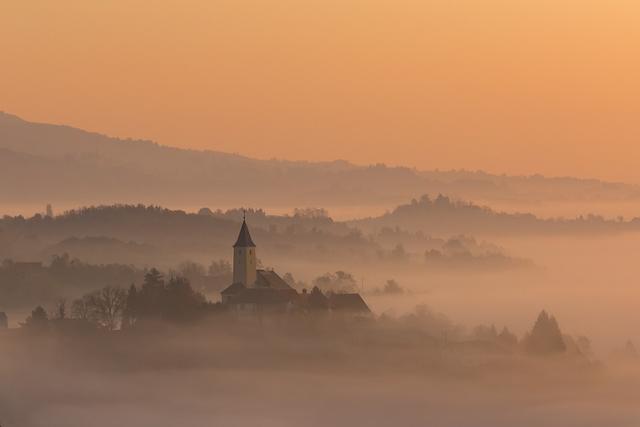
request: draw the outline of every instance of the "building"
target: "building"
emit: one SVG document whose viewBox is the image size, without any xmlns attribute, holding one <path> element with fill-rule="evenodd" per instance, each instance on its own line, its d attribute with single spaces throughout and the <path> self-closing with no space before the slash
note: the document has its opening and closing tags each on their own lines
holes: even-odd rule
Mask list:
<svg viewBox="0 0 640 427">
<path fill-rule="evenodd" d="M 370 310 L 366 303 L 363 299 L 360 294 L 354 293 L 345 294 L 335 293 L 331 293 L 328 298 L 329 306 L 334 313 L 360 315 L 366 315 L 370 313 Z"/>
<path fill-rule="evenodd" d="M 275 271 L 257 269 L 257 259 L 256 246 L 250 234 L 246 219 L 243 220 L 238 237 L 233 247 L 233 283 L 221 292 L 222 304 L 239 313 L 261 313 L 320 312 L 337 313 L 357 315 L 369 315 L 371 311 L 361 296 L 357 293 L 349 294 L 335 294 L 325 295 L 316 287 L 308 294 L 305 289 L 301 294 L 283 280 Z"/>
</svg>

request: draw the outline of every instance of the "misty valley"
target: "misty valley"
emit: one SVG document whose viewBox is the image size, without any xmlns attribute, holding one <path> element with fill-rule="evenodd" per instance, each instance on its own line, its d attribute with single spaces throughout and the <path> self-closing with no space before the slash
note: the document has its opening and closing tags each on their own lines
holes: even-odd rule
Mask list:
<svg viewBox="0 0 640 427">
<path fill-rule="evenodd" d="M 293 0 L 0 0 L 0 427 L 640 427 L 640 40 L 640 1 L 374 0 L 307 1 Z"/>
<path fill-rule="evenodd" d="M 0 423 L 4 426 L 211 425 L 328 425 L 469 425 L 574 425 L 578 426 L 633 425 L 637 417 L 635 394 L 640 384 L 640 356 L 634 343 L 639 341 L 633 288 L 626 294 L 623 285 L 634 278 L 638 220 L 609 220 L 596 216 L 548 220 L 529 215 L 504 214 L 441 195 L 422 197 L 378 217 L 334 221 L 325 209 L 296 209 L 288 214 L 271 214 L 261 209 L 199 209 L 196 213 L 142 205 L 115 205 L 81 208 L 56 215 L 52 208 L 30 217 L 6 216 L 0 220 L 0 363 Z M 615 402 L 616 414 L 603 413 L 600 408 Z"/>
<path fill-rule="evenodd" d="M 69 127 L 28 122 L 0 112 L 0 390 L 0 427 L 213 426 L 481 426 L 638 426 L 640 378 L 638 287 L 640 248 L 640 186 L 592 179 L 497 175 L 479 171 L 421 170 L 380 164 L 363 166 L 344 161 L 316 162 L 253 159 L 235 154 L 174 148 L 145 141 L 122 140 Z"/>
</svg>

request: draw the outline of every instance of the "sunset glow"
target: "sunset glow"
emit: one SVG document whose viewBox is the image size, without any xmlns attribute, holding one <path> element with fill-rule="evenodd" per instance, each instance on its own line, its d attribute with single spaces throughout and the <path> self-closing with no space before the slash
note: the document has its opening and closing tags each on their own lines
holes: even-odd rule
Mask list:
<svg viewBox="0 0 640 427">
<path fill-rule="evenodd" d="M 401 1 L 314 0 L 142 1 L 43 0 L 4 2 L 0 5 L 0 109 L 30 120 L 66 124 L 115 136 L 150 139 L 165 145 L 235 152 L 253 157 L 316 160 L 348 159 L 361 164 L 382 162 L 428 169 L 484 169 L 495 173 L 571 175 L 639 183 L 640 89 L 640 9 L 635 1 L 521 0 Z"/>
</svg>

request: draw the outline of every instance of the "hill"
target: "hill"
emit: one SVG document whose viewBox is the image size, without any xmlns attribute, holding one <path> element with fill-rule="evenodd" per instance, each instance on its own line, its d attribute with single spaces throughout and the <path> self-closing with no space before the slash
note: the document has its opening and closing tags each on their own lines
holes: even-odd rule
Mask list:
<svg viewBox="0 0 640 427">
<path fill-rule="evenodd" d="M 590 234 L 635 231 L 640 231 L 640 218 L 635 218 L 629 221 L 606 219 L 600 216 L 591 215 L 568 219 L 564 218 L 543 219 L 529 213 L 508 213 L 496 211 L 490 208 L 440 195 L 434 198 L 425 195 L 418 199 L 414 199 L 409 203 L 400 205 L 393 210 L 380 216 L 351 221 L 347 223 L 369 233 L 388 228 L 398 227 L 415 232 L 422 232 L 433 235 L 443 235 L 459 233 L 478 235 L 530 234 Z"/>
<path fill-rule="evenodd" d="M 70 127 L 28 122 L 10 114 L 0 113 L 0 180 L 3 184 L 3 205 L 40 204 L 51 202 L 57 205 L 72 206 L 108 203 L 144 203 L 188 207 L 208 205 L 219 206 L 233 206 L 246 205 L 275 207 L 312 206 L 393 206 L 424 193 L 442 193 L 469 200 L 509 202 L 532 202 L 553 200 L 608 201 L 640 201 L 640 188 L 632 185 L 571 178 L 519 177 L 493 175 L 482 172 L 456 171 L 419 171 L 414 169 L 381 165 L 359 166 L 344 161 L 324 162 L 298 162 L 278 160 L 258 160 L 234 154 L 173 148 L 146 141 L 114 138 Z"/>
<path fill-rule="evenodd" d="M 228 260 L 240 225 L 238 212 L 233 210 L 196 214 L 144 205 L 116 205 L 77 209 L 52 218 L 38 215 L 28 218 L 7 216 L 0 219 L 0 259 L 48 262 L 53 256 L 67 253 L 72 257 L 96 264 L 113 263 L 145 267 L 156 266 L 170 268 L 186 261 L 194 261 L 207 265 L 213 260 Z M 500 248 L 457 234 L 450 238 L 432 238 L 426 235 L 398 230 L 383 230 L 379 233 L 364 234 L 360 229 L 305 211 L 292 216 L 267 215 L 261 211 L 251 211 L 251 234 L 260 247 L 259 258 L 264 257 L 265 267 L 283 265 L 313 266 L 313 268 L 364 267 L 368 270 L 402 267 L 406 271 L 408 265 L 420 271 L 426 267 L 425 253 L 436 251 L 446 256 L 439 264 L 475 269 L 494 269 L 511 268 L 515 265 L 512 259 Z"/>
</svg>

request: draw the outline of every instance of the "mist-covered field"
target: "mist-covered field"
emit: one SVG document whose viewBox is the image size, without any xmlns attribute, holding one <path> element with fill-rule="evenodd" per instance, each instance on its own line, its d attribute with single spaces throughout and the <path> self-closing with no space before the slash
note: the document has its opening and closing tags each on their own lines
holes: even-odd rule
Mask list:
<svg viewBox="0 0 640 427">
<path fill-rule="evenodd" d="M 388 316 L 399 321 L 393 327 L 368 327 L 327 324 L 314 325 L 295 319 L 296 327 L 265 323 L 230 324 L 216 318 L 193 329 L 171 327 L 139 336 L 25 336 L 15 330 L 0 336 L 0 422 L 3 427 L 66 427 L 126 425 L 136 426 L 215 425 L 244 426 L 326 425 L 481 426 L 636 426 L 640 421 L 640 359 L 623 352 L 627 340 L 640 343 L 636 260 L 640 255 L 635 234 L 601 237 L 549 237 L 496 240 L 515 254 L 535 260 L 535 269 L 495 272 L 443 271 L 420 274 L 397 265 L 369 269 L 340 262 L 331 267 L 347 269 L 362 280 L 360 289 L 378 319 Z M 533 357 L 518 348 L 506 350 L 486 343 L 472 335 L 477 325 L 495 325 L 499 332 L 505 325 L 522 340 L 542 308 L 555 315 L 565 335 L 589 337 L 592 353 L 583 356 Z M 307 281 L 330 266 L 276 260 L 275 269 L 288 268 L 296 278 Z M 412 324 L 399 322 L 423 303 L 433 315 Z M 392 276 L 403 289 L 398 295 L 374 291 Z M 461 336 L 447 338 L 442 336 L 455 328 Z"/>
<path fill-rule="evenodd" d="M 640 418 L 637 404 L 640 376 L 638 360 L 618 360 L 605 364 L 571 356 L 538 358 L 475 343 L 461 344 L 437 342 L 407 326 L 348 326 L 332 323 L 289 326 L 227 323 L 219 321 L 193 329 L 165 329 L 161 332 L 105 337 L 69 336 L 63 341 L 59 337 L 3 336 L 0 359 L 0 420 L 3 426 L 50 427 L 110 426 L 115 425 L 148 426 L 258 425 L 267 426 L 298 425 L 320 426 L 324 425 L 483 426 L 636 426 Z"/>
</svg>

